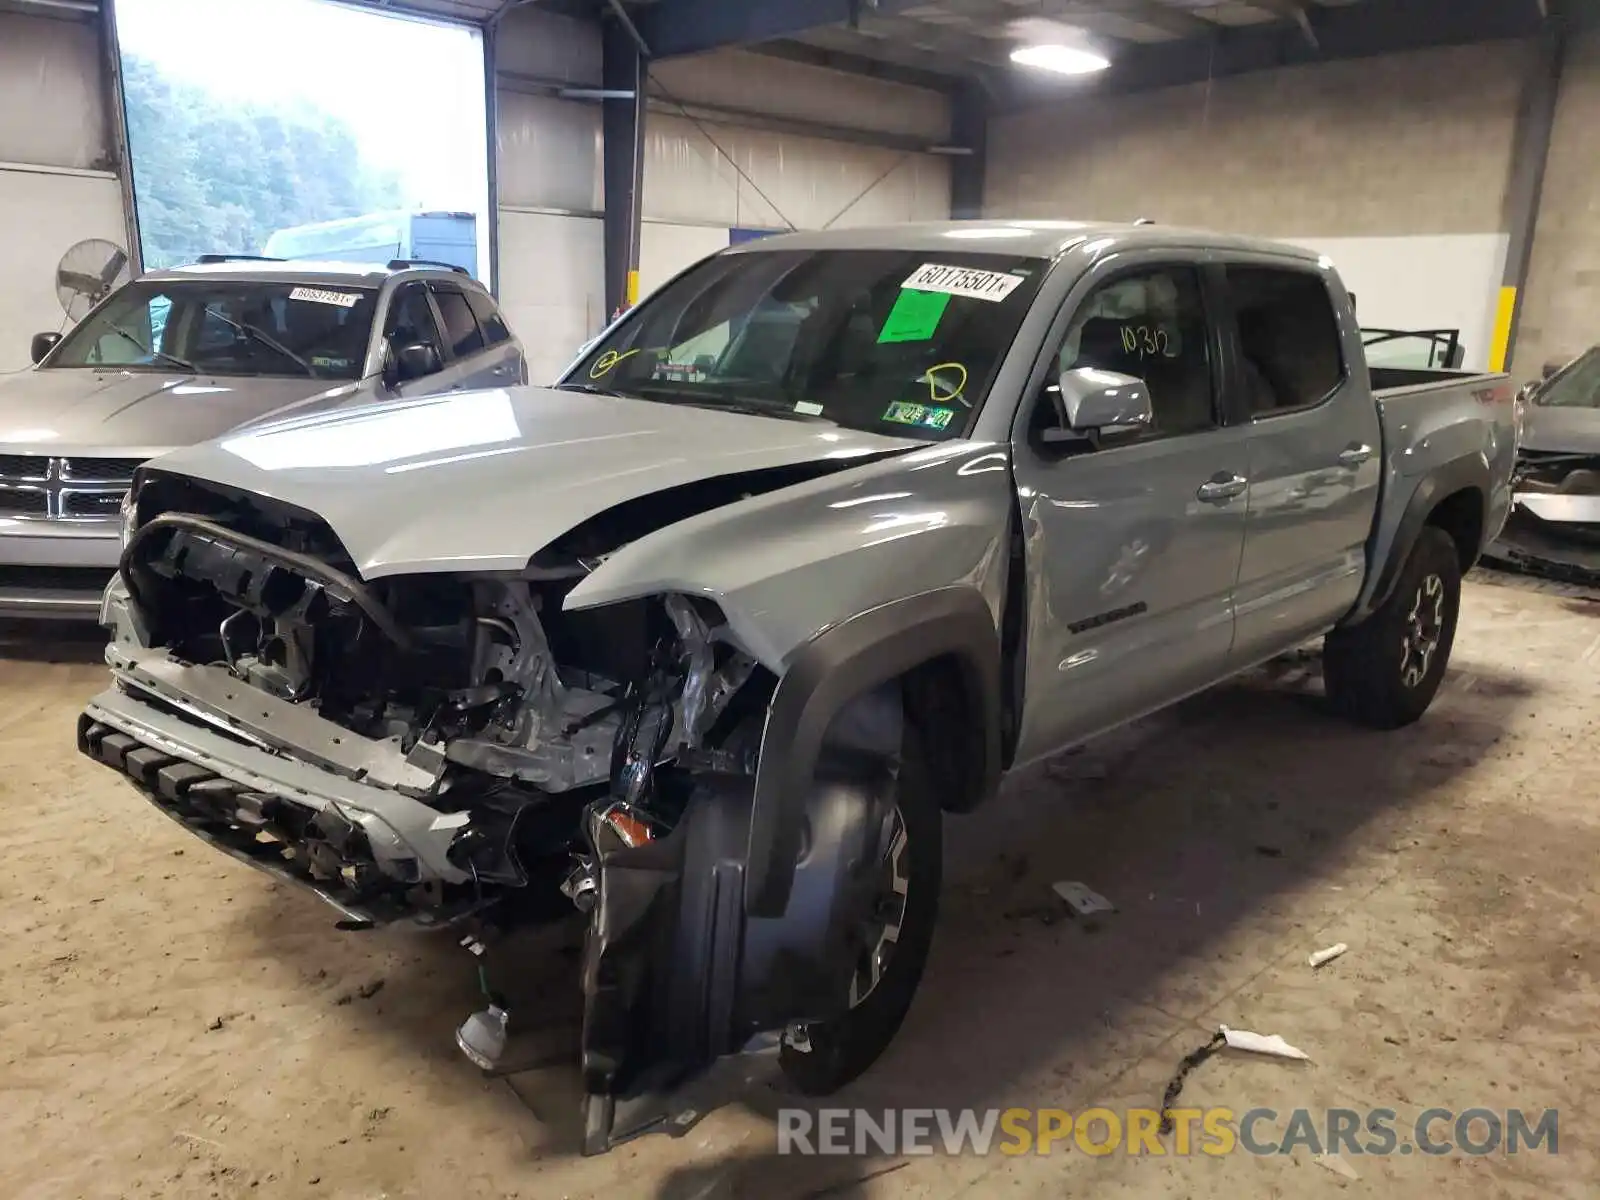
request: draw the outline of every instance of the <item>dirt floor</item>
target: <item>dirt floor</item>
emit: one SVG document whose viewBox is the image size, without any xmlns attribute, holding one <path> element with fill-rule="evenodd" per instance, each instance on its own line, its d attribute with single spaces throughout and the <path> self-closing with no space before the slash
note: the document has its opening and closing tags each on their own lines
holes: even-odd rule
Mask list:
<svg viewBox="0 0 1600 1200">
<path fill-rule="evenodd" d="M 5 1197 L 582 1197 L 1049 1197 L 1600 1196 L 1600 1135 L 1587 1105 L 1599 1077 L 1600 859 L 1600 603 L 1570 594 L 1472 582 L 1447 690 L 1420 726 L 1390 736 L 1361 732 L 1322 714 L 1314 664 L 1284 664 L 1014 779 L 990 812 L 950 820 L 942 924 L 921 994 L 891 1055 L 837 1103 L 883 1106 L 1153 1107 L 1180 1061 L 1222 1023 L 1283 1036 L 1312 1055 L 1310 1065 L 1221 1055 L 1195 1068 L 1182 1095 L 1186 1106 L 1394 1109 L 1402 1131 L 1426 1108 L 1560 1109 L 1559 1154 L 1357 1157 L 1343 1174 L 1304 1151 L 1265 1157 L 1085 1155 L 779 1159 L 772 1110 L 791 1100 L 758 1084 L 677 1139 L 647 1137 L 600 1159 L 576 1158 L 575 1077 L 564 1066 L 488 1082 L 454 1050 L 452 1029 L 477 998 L 469 961 L 451 941 L 337 932 L 322 905 L 204 847 L 72 748 L 74 716 L 104 677 L 91 648 L 11 646 L 0 666 L 0 1188 Z M 1067 917 L 1050 884 L 1081 879 L 1116 901 L 1119 911 L 1090 925 Z M 1309 951 L 1343 940 L 1350 952 L 1314 972 Z M 571 967 L 552 951 L 553 979 Z"/>
</svg>

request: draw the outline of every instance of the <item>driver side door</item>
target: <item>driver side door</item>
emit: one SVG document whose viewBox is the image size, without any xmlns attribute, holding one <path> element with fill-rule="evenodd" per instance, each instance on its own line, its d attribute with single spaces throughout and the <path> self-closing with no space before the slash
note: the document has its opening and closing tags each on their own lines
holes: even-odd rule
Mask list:
<svg viewBox="0 0 1600 1200">
<path fill-rule="evenodd" d="M 1214 316 L 1214 286 L 1200 259 L 1185 262 L 1168 251 L 1155 261 L 1124 255 L 1078 284 L 1058 317 L 1040 393 L 1022 407 L 1014 440 L 1014 468 L 1028 571 L 1025 699 L 1017 760 L 1039 758 L 1163 706 L 1225 677 L 1234 630 L 1233 596 L 1245 537 L 1248 456 L 1245 429 L 1224 424 L 1222 346 Z M 1155 420 L 1149 427 L 1107 437 L 1097 445 L 1046 445 L 1040 432 L 1060 420 L 1052 390 L 1059 371 L 1083 367 L 1138 377 L 1147 383 Z"/>
</svg>

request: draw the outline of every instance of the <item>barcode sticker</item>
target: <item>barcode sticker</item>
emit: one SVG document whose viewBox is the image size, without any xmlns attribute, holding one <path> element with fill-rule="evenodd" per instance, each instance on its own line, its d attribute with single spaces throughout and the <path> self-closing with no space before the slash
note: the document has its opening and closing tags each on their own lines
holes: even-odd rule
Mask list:
<svg viewBox="0 0 1600 1200">
<path fill-rule="evenodd" d="M 936 264 L 926 264 L 903 283 L 902 288 L 919 291 L 940 293 L 995 302 L 1003 301 L 1025 280 L 1019 276 L 989 271 Z"/>
<path fill-rule="evenodd" d="M 291 291 L 289 299 L 294 300 L 333 305 L 350 309 L 362 299 L 359 293 L 348 293 L 309 287 L 296 287 Z"/>
</svg>

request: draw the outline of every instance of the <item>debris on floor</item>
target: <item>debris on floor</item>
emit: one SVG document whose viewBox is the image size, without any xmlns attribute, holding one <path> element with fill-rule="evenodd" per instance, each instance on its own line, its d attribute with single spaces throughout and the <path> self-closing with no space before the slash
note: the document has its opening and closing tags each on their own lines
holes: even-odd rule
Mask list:
<svg viewBox="0 0 1600 1200">
<path fill-rule="evenodd" d="M 1087 917 L 1116 911 L 1115 906 L 1103 896 L 1095 892 L 1082 883 L 1074 881 L 1061 881 L 1053 884 L 1052 889 L 1077 915 Z"/>
<path fill-rule="evenodd" d="M 1317 968 L 1345 954 L 1348 950 L 1348 945 L 1342 942 L 1313 953 L 1308 957 L 1308 964 L 1313 968 Z"/>
<path fill-rule="evenodd" d="M 1189 1073 L 1223 1047 L 1299 1061 L 1309 1061 L 1310 1056 L 1288 1043 L 1279 1035 L 1263 1035 L 1249 1031 L 1231 1029 L 1226 1026 L 1219 1026 L 1218 1032 L 1199 1048 L 1184 1057 L 1164 1091 L 1161 1104 L 1162 1119 L 1158 1131 L 1164 1135 L 1172 1129 L 1170 1113 Z"/>
<path fill-rule="evenodd" d="M 1229 1048 L 1271 1056 L 1300 1061 L 1309 1061 L 1310 1055 L 1287 1043 L 1280 1035 L 1262 1035 L 1251 1031 L 1230 1029 L 1222 1025 L 1218 1030 Z"/>
<path fill-rule="evenodd" d="M 1335 1154 L 1314 1154 L 1313 1161 L 1336 1174 L 1353 1181 L 1359 1181 L 1360 1177 L 1344 1156 Z"/>
<path fill-rule="evenodd" d="M 1169 1133 L 1173 1124 L 1171 1114 L 1176 1100 L 1183 1087 L 1187 1075 L 1224 1045 L 1225 1039 L 1224 1032 L 1220 1031 L 1203 1045 L 1183 1058 L 1164 1091 L 1160 1108 L 1162 1116 L 1158 1131 L 1162 1135 Z"/>
</svg>

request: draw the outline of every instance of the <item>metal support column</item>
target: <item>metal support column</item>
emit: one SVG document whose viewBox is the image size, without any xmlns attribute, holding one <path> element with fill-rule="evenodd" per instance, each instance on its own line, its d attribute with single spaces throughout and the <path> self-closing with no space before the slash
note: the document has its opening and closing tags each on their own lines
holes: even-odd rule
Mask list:
<svg viewBox="0 0 1600 1200">
<path fill-rule="evenodd" d="M 100 49 L 106 72 L 105 107 L 106 131 L 109 154 L 122 196 L 127 247 L 131 268 L 136 276 L 144 267 L 131 154 L 129 146 L 120 48 L 115 11 L 115 0 L 102 0 L 99 23 Z"/>
<path fill-rule="evenodd" d="M 957 219 L 971 219 L 983 216 L 989 116 L 989 96 L 981 82 L 970 79 L 963 82 L 952 98 L 952 144 L 969 152 L 954 156 L 951 165 L 951 216 Z"/>
<path fill-rule="evenodd" d="M 492 293 L 498 297 L 500 293 L 499 252 L 500 219 L 499 206 L 498 81 L 498 26 L 510 5 L 504 5 L 484 27 L 482 38 L 485 67 L 485 124 L 487 180 L 486 206 L 488 283 Z"/>
<path fill-rule="evenodd" d="M 630 31 L 619 20 L 607 21 L 603 29 L 603 124 L 604 240 L 606 316 L 637 302 L 640 253 L 643 151 L 647 65 Z M 627 99 L 613 94 L 625 92 Z"/>
<path fill-rule="evenodd" d="M 1567 50 L 1567 33 L 1563 22 L 1553 16 L 1540 39 L 1525 82 L 1514 138 L 1512 163 L 1506 196 L 1505 215 L 1509 239 L 1489 366 L 1492 371 L 1508 370 L 1514 352 L 1541 201 L 1555 114 Z"/>
</svg>

